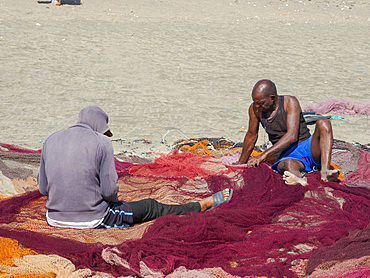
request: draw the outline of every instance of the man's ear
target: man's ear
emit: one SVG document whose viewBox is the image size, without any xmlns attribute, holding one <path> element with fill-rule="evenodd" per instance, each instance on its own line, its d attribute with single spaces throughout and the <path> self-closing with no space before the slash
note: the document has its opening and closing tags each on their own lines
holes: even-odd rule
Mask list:
<svg viewBox="0 0 370 278">
<path fill-rule="evenodd" d="M 271 94 L 270 97 L 272 101 L 275 101 L 276 97 L 276 95 L 275 94 Z"/>
</svg>

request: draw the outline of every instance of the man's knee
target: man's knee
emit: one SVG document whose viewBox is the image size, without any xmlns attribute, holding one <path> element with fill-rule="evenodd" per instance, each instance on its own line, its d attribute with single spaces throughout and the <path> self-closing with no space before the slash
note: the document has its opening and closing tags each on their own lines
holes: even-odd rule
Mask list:
<svg viewBox="0 0 370 278">
<path fill-rule="evenodd" d="M 304 170 L 304 166 L 303 163 L 297 160 L 291 159 L 287 159 L 280 161 L 278 165 L 277 164 L 277 169 L 280 174 L 283 174 L 285 170 L 286 171 L 290 171 L 291 172 L 298 171 L 300 172 Z"/>
<path fill-rule="evenodd" d="M 132 209 L 133 215 L 133 220 L 135 224 L 144 222 L 149 221 L 158 217 L 158 214 L 160 203 L 154 199 L 147 198 L 149 199 L 143 199 L 139 201 L 129 203 Z"/>
<path fill-rule="evenodd" d="M 321 133 L 323 132 L 327 133 L 331 133 L 332 131 L 332 127 L 331 122 L 330 120 L 326 118 L 321 118 L 323 119 L 319 119 L 316 123 L 316 125 L 319 129 Z"/>
</svg>

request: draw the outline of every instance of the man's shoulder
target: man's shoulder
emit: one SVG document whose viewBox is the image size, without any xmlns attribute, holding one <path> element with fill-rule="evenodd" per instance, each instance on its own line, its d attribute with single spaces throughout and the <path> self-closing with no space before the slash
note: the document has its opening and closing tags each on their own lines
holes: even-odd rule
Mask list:
<svg viewBox="0 0 370 278">
<path fill-rule="evenodd" d="M 53 133 L 47 137 L 44 143 L 44 145 L 48 144 L 52 144 L 54 142 L 59 144 L 62 142 L 66 143 L 77 139 L 75 138 L 78 137 L 82 140 L 87 138 L 86 135 L 89 138 L 97 137 L 93 134 L 97 133 L 87 126 L 76 124 L 64 129 L 57 131 Z"/>
<path fill-rule="evenodd" d="M 63 141 L 63 137 L 65 137 L 64 132 L 65 134 L 66 129 L 62 129 L 53 133 L 46 138 L 43 144 L 42 151 L 42 155 L 44 156 L 47 151 L 47 153 L 54 152 L 54 150 L 62 145 L 63 144 L 59 143 Z"/>
<path fill-rule="evenodd" d="M 296 97 L 292 95 L 279 95 L 284 98 L 284 102 L 298 102 L 298 101 L 297 97 Z"/>
<path fill-rule="evenodd" d="M 63 129 L 58 131 L 57 131 L 49 135 L 45 140 L 44 144 L 45 144 L 49 141 L 51 141 L 55 138 L 56 138 L 60 136 L 62 136 L 62 135 L 66 130 L 67 129 Z"/>
<path fill-rule="evenodd" d="M 96 132 L 95 131 L 97 138 L 98 136 L 99 145 L 103 147 L 105 149 L 109 149 L 107 150 L 113 149 L 113 147 L 111 139 L 107 136 L 103 134 Z"/>
<path fill-rule="evenodd" d="M 298 101 L 297 97 L 296 97 L 292 95 L 283 95 L 284 99 L 284 106 L 285 108 L 289 106 L 294 106 L 299 105 L 299 101 Z"/>
<path fill-rule="evenodd" d="M 105 144 L 110 144 L 112 143 L 110 138 L 107 136 L 103 134 L 96 132 L 95 131 L 97 138 L 98 136 L 99 140 Z"/>
<path fill-rule="evenodd" d="M 301 109 L 300 104 L 298 100 L 295 96 L 289 95 L 284 95 L 284 109 L 287 113 L 301 111 Z"/>
</svg>

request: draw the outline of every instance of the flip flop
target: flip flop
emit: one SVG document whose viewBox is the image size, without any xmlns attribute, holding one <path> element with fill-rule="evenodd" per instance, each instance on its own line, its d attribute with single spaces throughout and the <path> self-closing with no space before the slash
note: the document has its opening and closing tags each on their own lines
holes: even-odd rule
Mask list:
<svg viewBox="0 0 370 278">
<path fill-rule="evenodd" d="M 229 189 L 229 195 L 227 199 L 225 200 L 223 195 L 222 192 L 223 191 L 220 191 L 212 195 L 214 202 L 214 206 L 211 208 L 206 211 L 208 211 L 212 210 L 218 206 L 224 203 L 228 203 L 231 199 L 233 194 L 233 190 L 231 189 Z"/>
</svg>

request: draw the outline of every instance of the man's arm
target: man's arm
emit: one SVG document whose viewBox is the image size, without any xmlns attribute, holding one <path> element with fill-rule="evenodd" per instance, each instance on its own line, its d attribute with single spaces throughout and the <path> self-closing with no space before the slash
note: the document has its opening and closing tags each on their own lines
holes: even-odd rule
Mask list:
<svg viewBox="0 0 370 278">
<path fill-rule="evenodd" d="M 248 159 L 254 148 L 258 138 L 259 120 L 259 119 L 255 113 L 254 108 L 252 103 L 249 108 L 249 126 L 243 142 L 243 146 L 241 155 L 239 159 L 238 164 L 245 164 L 248 160 Z"/>
<path fill-rule="evenodd" d="M 100 180 L 101 194 L 104 200 L 111 202 L 118 202 L 118 189 L 119 189 L 117 181 L 118 181 L 118 177 L 116 171 L 114 159 L 114 153 L 112 144 L 110 140 L 107 136 L 104 144 L 101 148 L 101 154 L 102 154 L 100 166 Z"/>
<path fill-rule="evenodd" d="M 39 190 L 42 195 L 48 196 L 48 192 L 47 187 L 48 184 L 45 172 L 44 152 L 44 151 L 44 148 L 41 157 L 41 159 L 39 173 L 37 177 L 37 179 L 39 186 Z"/>
<path fill-rule="evenodd" d="M 301 110 L 300 104 L 297 99 L 293 96 L 286 96 L 284 100 L 285 104 L 285 110 L 287 114 L 287 132 L 278 142 L 268 149 L 254 159 L 249 166 L 258 166 L 259 163 L 265 160 L 268 156 L 279 153 L 285 149 L 298 140 L 299 130 L 299 121 Z"/>
</svg>

